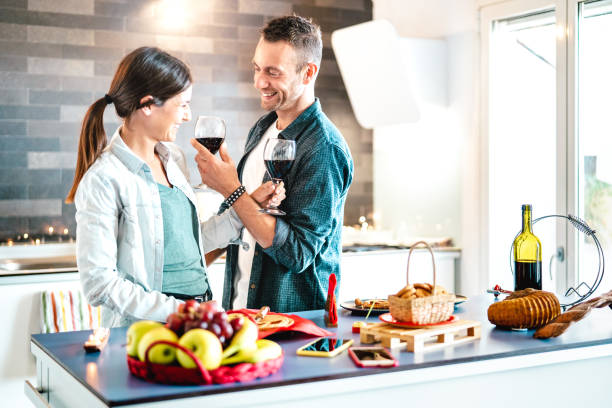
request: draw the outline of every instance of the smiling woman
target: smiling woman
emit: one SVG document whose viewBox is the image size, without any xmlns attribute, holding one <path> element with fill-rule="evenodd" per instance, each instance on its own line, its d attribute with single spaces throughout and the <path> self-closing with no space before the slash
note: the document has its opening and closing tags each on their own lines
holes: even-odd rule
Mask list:
<svg viewBox="0 0 612 408">
<path fill-rule="evenodd" d="M 188 67 L 180 60 L 157 48 L 142 47 L 128 54 L 120 63 L 107 94 L 92 105 L 85 116 L 80 136 L 77 169 L 73 186 L 66 201 L 75 203 L 77 227 L 77 263 L 84 294 L 91 305 L 102 307 L 102 327 L 125 325 L 139 319 L 163 321 L 176 309 L 182 299 L 212 300 L 204 259 L 205 252 L 226 246 L 240 235 L 242 223 L 234 211 L 227 211 L 200 224 L 195 195 L 188 182 L 183 153 L 173 143 L 180 125 L 191 119 L 190 103 L 192 91 L 192 79 Z M 123 122 L 107 144 L 102 121 L 105 108 L 112 103 Z M 275 191 L 270 182 L 268 187 L 254 191 L 252 197 L 263 201 Z"/>
<path fill-rule="evenodd" d="M 101 154 L 107 143 L 103 123 L 103 115 L 107 104 L 114 104 L 118 116 L 127 122 L 126 128 L 130 129 L 129 122 L 136 119 L 138 112 L 150 117 L 154 109 L 152 105 L 164 109 L 165 102 L 169 99 L 174 99 L 165 110 L 171 110 L 174 105 L 182 103 L 184 98 L 190 100 L 192 78 L 188 67 L 180 60 L 156 48 L 148 47 L 141 47 L 128 54 L 121 62 L 113 79 L 108 93 L 90 106 L 84 118 L 79 143 L 77 164 L 74 182 L 66 200 L 69 203 L 73 201 L 80 181 L 86 172 Z M 180 92 L 188 95 L 179 96 Z M 181 102 L 176 100 L 177 96 Z"/>
</svg>

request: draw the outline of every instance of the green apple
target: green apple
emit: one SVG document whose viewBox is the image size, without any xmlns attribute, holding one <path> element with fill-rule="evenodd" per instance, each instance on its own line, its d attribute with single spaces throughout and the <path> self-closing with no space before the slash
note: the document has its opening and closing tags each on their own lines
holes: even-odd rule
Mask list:
<svg viewBox="0 0 612 408">
<path fill-rule="evenodd" d="M 135 357 L 138 355 L 138 345 L 143 335 L 150 330 L 156 327 L 160 327 L 161 323 L 155 321 L 147 320 L 142 320 L 134 323 L 129 327 L 127 333 L 127 337 L 126 350 L 128 355 Z"/>
<path fill-rule="evenodd" d="M 159 327 L 153 328 L 143 335 L 138 346 L 138 356 L 141 361 L 145 361 L 145 353 L 150 344 L 159 340 L 166 340 L 176 343 L 178 339 L 177 335 L 171 330 L 162 325 Z M 158 364 L 170 364 L 175 361 L 176 353 L 176 348 L 166 344 L 160 344 L 153 346 L 148 355 L 150 362 Z"/>
<path fill-rule="evenodd" d="M 190 350 L 208 371 L 218 368 L 221 362 L 222 356 L 222 347 L 221 343 L 215 334 L 207 330 L 199 328 L 188 330 L 180 339 L 179 344 Z M 190 356 L 178 349 L 176 358 L 182 367 L 190 369 L 197 366 Z"/>
</svg>

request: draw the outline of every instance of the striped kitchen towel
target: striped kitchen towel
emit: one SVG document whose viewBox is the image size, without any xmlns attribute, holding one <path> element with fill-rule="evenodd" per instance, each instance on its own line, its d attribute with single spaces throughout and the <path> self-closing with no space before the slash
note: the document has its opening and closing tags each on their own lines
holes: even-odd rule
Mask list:
<svg viewBox="0 0 612 408">
<path fill-rule="evenodd" d="M 80 330 L 94 329 L 100 327 L 101 311 L 100 307 L 93 307 L 86 302 L 84 296 L 80 290 L 51 290 L 43 291 L 41 295 L 41 333 L 50 333 Z"/>
</svg>

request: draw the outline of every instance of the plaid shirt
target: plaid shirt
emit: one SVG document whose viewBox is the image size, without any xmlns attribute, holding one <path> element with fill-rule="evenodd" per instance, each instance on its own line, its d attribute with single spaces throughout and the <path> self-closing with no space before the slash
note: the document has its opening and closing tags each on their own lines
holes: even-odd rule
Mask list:
<svg viewBox="0 0 612 408">
<path fill-rule="evenodd" d="M 335 273 L 339 283 L 340 278 L 341 234 L 345 199 L 353 177 L 353 161 L 347 144 L 339 131 L 321 110 L 320 102 L 317 97 L 314 103 L 280 133 L 278 137 L 296 141 L 296 158 L 285 180 L 286 198 L 279 207 L 288 215 L 276 218 L 275 234 L 272 246 L 264 250 L 256 243 L 251 273 L 247 303 L 247 308 L 259 308 L 267 304 L 275 312 L 289 312 L 324 308 L 327 295 L 328 280 L 331 273 Z M 228 248 L 223 297 L 223 307 L 229 310 L 234 296 L 233 292 L 237 278 L 238 247 L 233 245 Z M 249 132 L 244 155 L 237 166 L 240 177 L 249 154 L 256 146 L 268 128 L 277 118 L 276 112 L 271 112 L 261 118 Z"/>
</svg>

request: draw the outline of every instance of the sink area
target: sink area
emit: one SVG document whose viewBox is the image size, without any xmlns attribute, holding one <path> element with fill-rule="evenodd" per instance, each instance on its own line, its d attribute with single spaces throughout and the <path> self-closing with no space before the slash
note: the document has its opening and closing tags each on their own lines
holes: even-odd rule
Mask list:
<svg viewBox="0 0 612 408">
<path fill-rule="evenodd" d="M 9 258 L 0 260 L 0 276 L 8 276 L 30 274 L 57 273 L 66 272 L 77 272 L 76 257 L 73 255 L 57 256 L 33 258 Z"/>
</svg>

